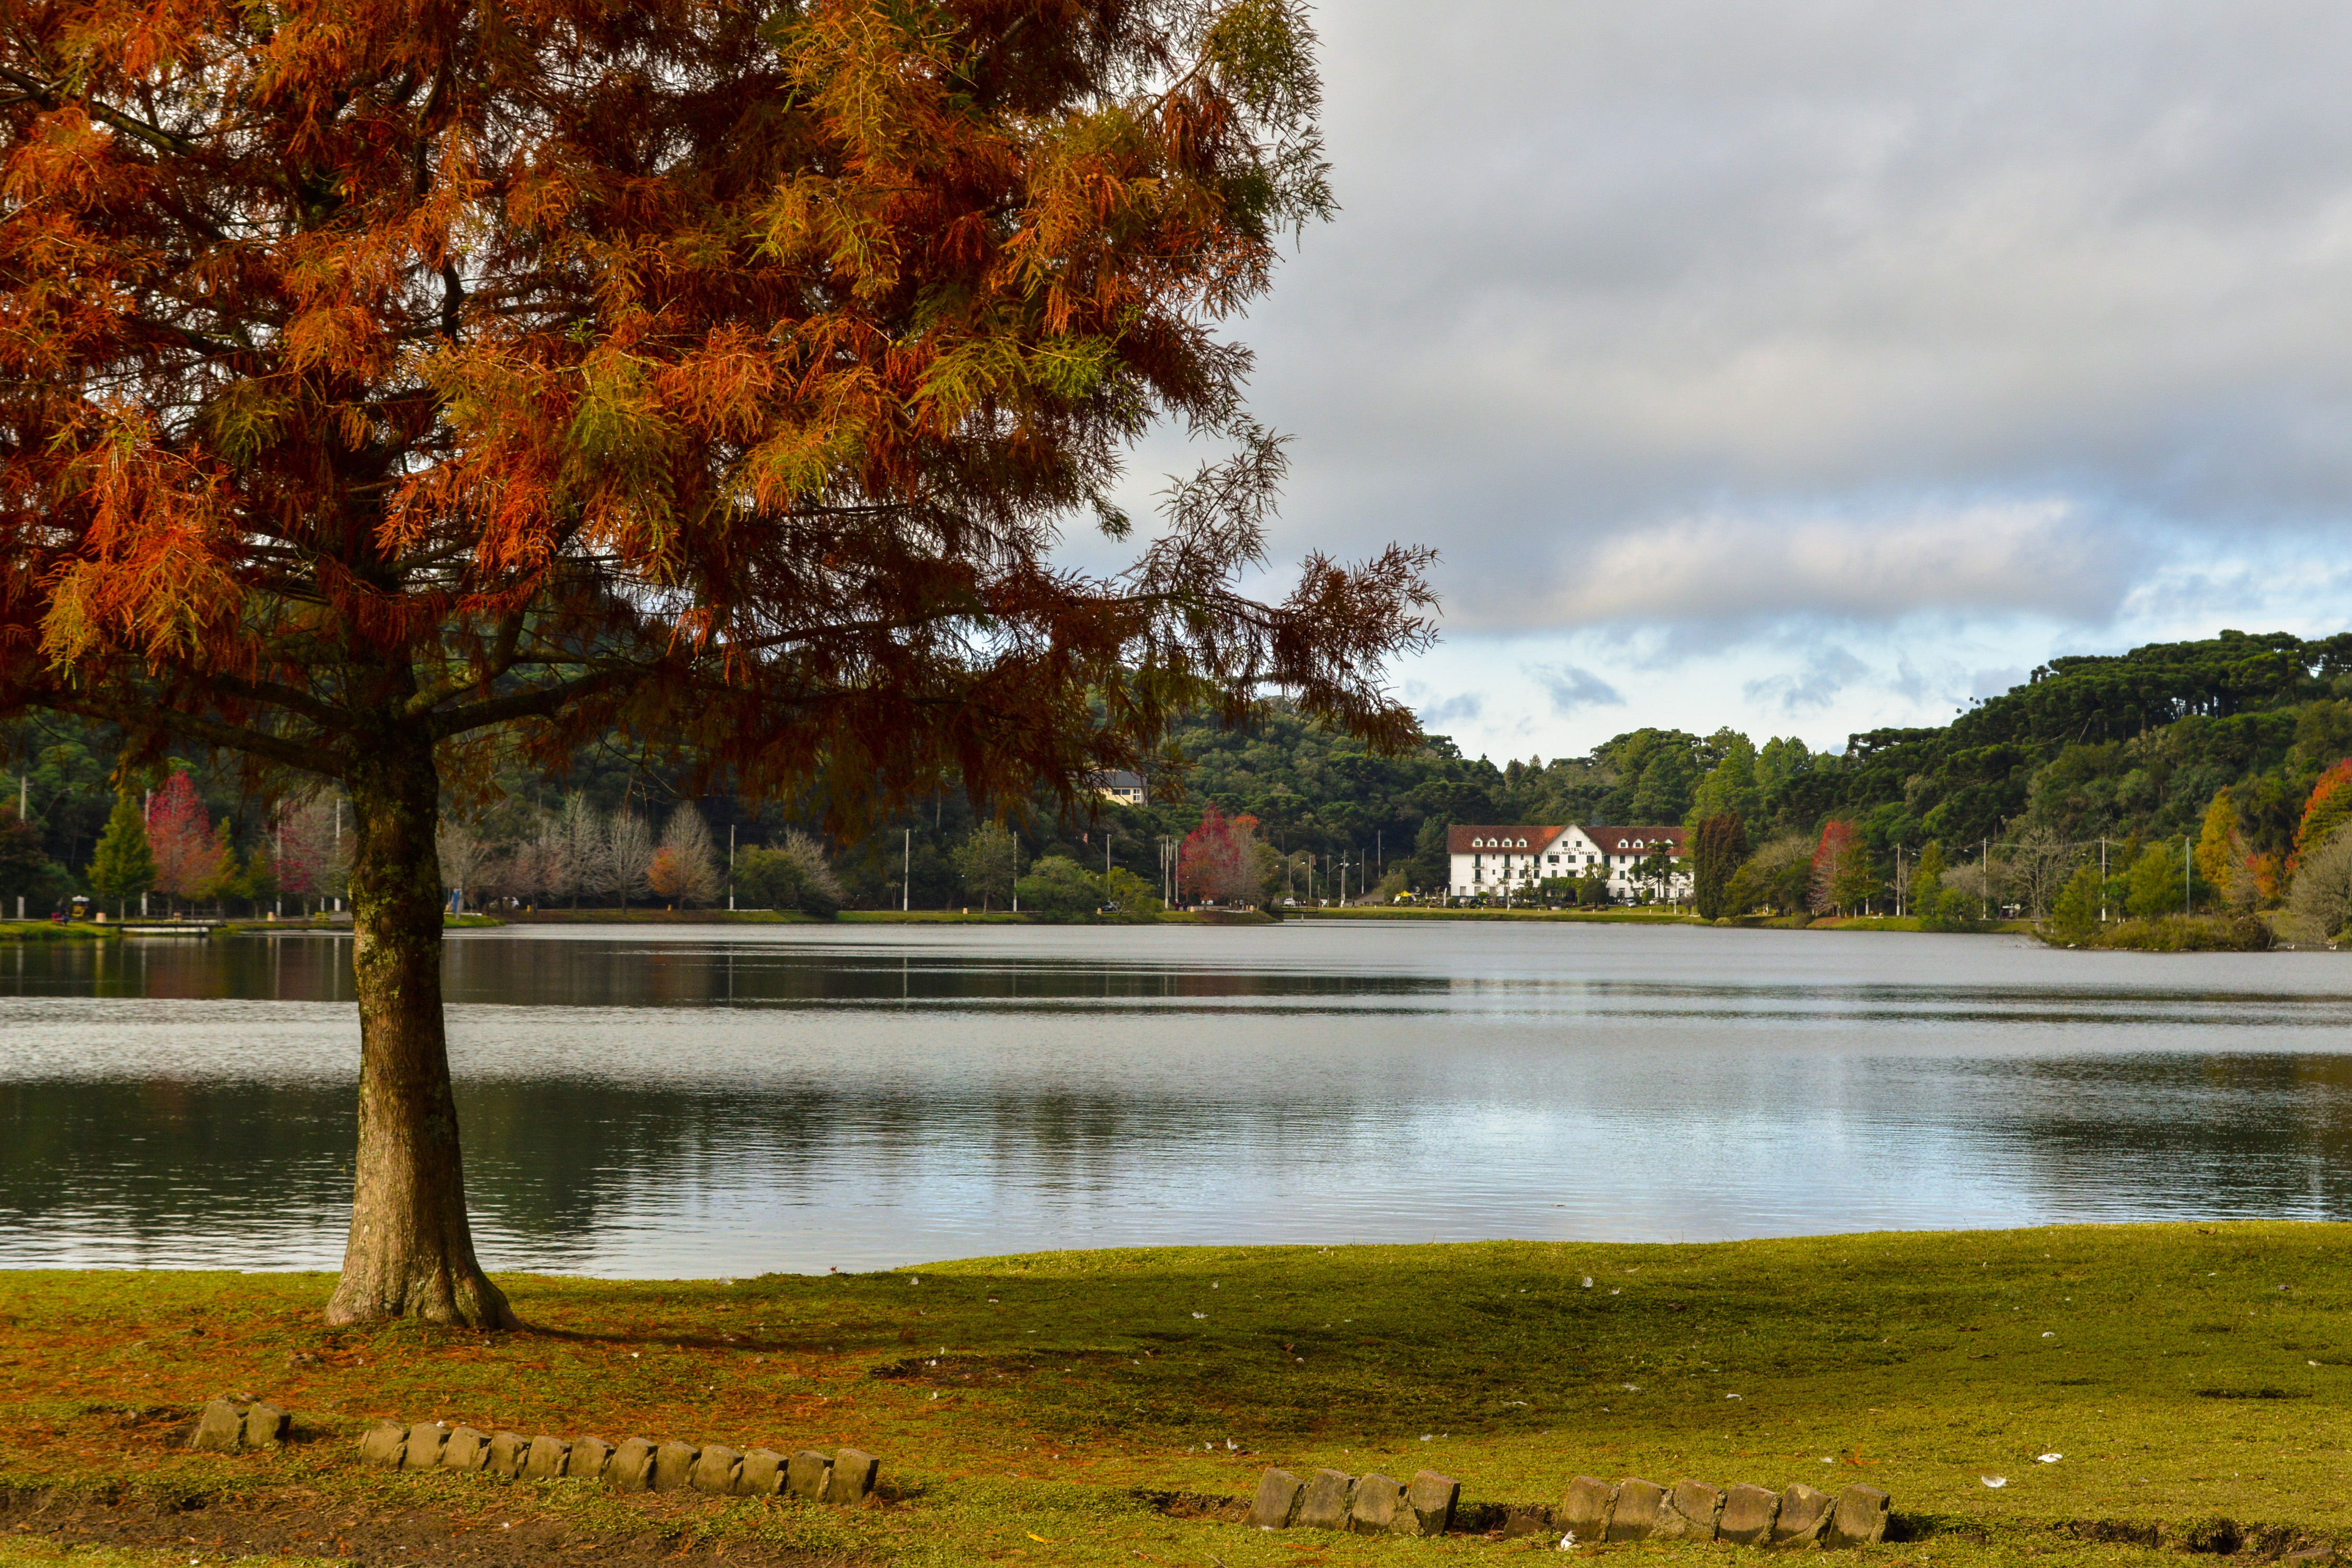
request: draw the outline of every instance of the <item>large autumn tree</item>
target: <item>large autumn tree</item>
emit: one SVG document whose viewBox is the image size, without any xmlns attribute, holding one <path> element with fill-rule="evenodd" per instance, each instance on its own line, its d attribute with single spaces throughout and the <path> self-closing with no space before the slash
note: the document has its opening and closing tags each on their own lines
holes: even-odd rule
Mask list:
<svg viewBox="0 0 2352 1568">
<path fill-rule="evenodd" d="M 436 830 L 443 791 L 500 747 L 560 760 L 583 736 L 616 728 L 725 769 L 749 792 L 806 791 L 842 810 L 955 781 L 985 798 L 1157 763 L 1171 715 L 1205 705 L 1235 719 L 1270 688 L 1384 745 L 1413 733 L 1382 681 L 1386 657 L 1428 637 L 1425 552 L 1400 547 L 1352 567 L 1316 555 L 1279 603 L 1248 596 L 1284 454 L 1242 405 L 1247 355 L 1220 327 L 1266 285 L 1282 236 L 1328 209 L 1311 41 L 1294 0 L 16 0 L 0 11 L 0 710 L 41 706 L 118 722 L 153 756 L 170 737 L 243 753 L 259 770 L 336 780 L 353 808 L 354 961 L 362 1041 L 354 1215 L 331 1319 L 511 1320 L 469 1241 L 442 1020 Z M 1072 521 L 1127 535 L 1114 496 L 1125 447 L 1172 419 L 1226 454 L 1179 485 L 1124 574 L 1090 576 L 1058 563 L 1055 544 Z"/>
</svg>

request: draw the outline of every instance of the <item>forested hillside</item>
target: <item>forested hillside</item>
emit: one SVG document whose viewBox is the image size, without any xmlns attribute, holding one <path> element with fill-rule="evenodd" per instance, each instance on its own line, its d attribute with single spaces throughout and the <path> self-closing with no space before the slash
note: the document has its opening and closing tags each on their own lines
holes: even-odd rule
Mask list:
<svg viewBox="0 0 2352 1568">
<path fill-rule="evenodd" d="M 2213 803 L 2225 790 L 2242 858 L 2279 869 L 2290 858 L 2316 780 L 2352 751 L 2352 634 L 2318 641 L 2226 632 L 2212 639 L 2051 661 L 2018 688 L 1976 705 L 1947 726 L 1856 734 L 1843 752 L 1814 752 L 1795 738 L 1636 729 L 1574 759 L 1468 760 L 1443 735 L 1402 756 L 1381 757 L 1317 730 L 1279 703 L 1246 731 L 1193 724 L 1179 737 L 1191 768 L 1182 781 L 1157 780 L 1147 807 L 1100 805 L 1065 819 L 1042 801 L 1013 816 L 1023 863 L 1058 854 L 1098 871 L 1109 861 L 1158 887 L 1163 848 L 1198 826 L 1205 805 L 1256 819 L 1256 837 L 1298 869 L 1349 860 L 1353 888 L 1391 872 L 1391 887 L 1443 885 L 1443 829 L 1453 822 L 1685 823 L 1736 812 L 1750 844 L 1818 837 L 1831 821 L 1851 821 L 1882 882 L 1891 878 L 1898 845 L 1912 858 L 1933 839 L 1954 865 L 2019 844 L 2140 846 L 2210 832 Z M 528 871 L 524 848 L 561 859 L 560 819 L 635 822 L 647 854 L 682 804 L 707 824 L 715 854 L 822 826 L 814 805 L 750 807 L 723 791 L 686 798 L 683 776 L 613 748 L 587 748 L 563 778 L 510 770 L 476 797 L 451 801 L 458 879 L 483 894 L 592 903 L 661 897 L 642 877 L 617 877 L 612 888 Z M 110 811 L 117 739 L 104 728 L 47 721 L 10 726 L 10 786 L 21 780 L 38 852 L 0 845 L 0 898 L 24 891 L 41 900 L 88 887 L 88 869 Z M 850 905 L 941 908 L 979 901 L 955 855 L 977 826 L 969 804 L 948 789 L 850 841 L 820 840 Z M 194 752 L 132 773 L 136 799 L 185 770 L 221 855 L 211 898 L 254 900 L 300 881 L 288 836 L 293 807 L 265 797 L 237 773 Z M 315 802 L 305 834 L 327 833 Z M 331 865 L 311 879 L 331 890 Z"/>
</svg>

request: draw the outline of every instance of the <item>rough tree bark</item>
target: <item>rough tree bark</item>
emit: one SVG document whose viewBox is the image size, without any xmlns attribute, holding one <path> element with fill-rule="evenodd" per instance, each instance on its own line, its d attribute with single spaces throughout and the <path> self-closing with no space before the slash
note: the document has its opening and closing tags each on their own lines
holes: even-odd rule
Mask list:
<svg viewBox="0 0 2352 1568">
<path fill-rule="evenodd" d="M 467 1213 L 457 1121 L 447 1061 L 442 1007 L 442 898 L 436 844 L 440 784 L 430 741 L 413 732 L 387 732 L 366 747 L 347 782 L 357 824 L 350 880 L 354 919 L 353 964 L 362 1041 L 353 1206 L 343 1271 L 325 1313 L 331 1323 L 406 1317 L 486 1328 L 515 1326 L 512 1310 L 477 1262 Z"/>
</svg>

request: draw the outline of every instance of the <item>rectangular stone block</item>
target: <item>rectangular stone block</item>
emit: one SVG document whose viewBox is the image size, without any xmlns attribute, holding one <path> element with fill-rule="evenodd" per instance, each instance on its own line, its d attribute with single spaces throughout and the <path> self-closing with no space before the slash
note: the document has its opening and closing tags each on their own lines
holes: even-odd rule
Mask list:
<svg viewBox="0 0 2352 1568">
<path fill-rule="evenodd" d="M 1308 1481 L 1293 1523 L 1296 1527 L 1339 1531 L 1348 1528 L 1356 1478 L 1329 1468 L 1318 1468 Z"/>
<path fill-rule="evenodd" d="M 677 1440 L 660 1444 L 655 1452 L 652 1489 L 657 1492 L 667 1492 L 684 1489 L 688 1483 L 698 1451 L 695 1447 Z"/>
<path fill-rule="evenodd" d="M 243 1440 L 248 1447 L 258 1448 L 274 1447 L 283 1445 L 290 1430 L 291 1414 L 266 1401 L 254 1403 L 245 1410 L 243 1424 Z"/>
<path fill-rule="evenodd" d="M 1723 1492 L 1711 1485 L 1693 1479 L 1679 1480 L 1671 1489 L 1652 1532 L 1652 1539 L 1675 1539 L 1710 1542 L 1716 1538 L 1717 1522 L 1723 1505 Z"/>
<path fill-rule="evenodd" d="M 1618 1484 L 1614 1507 L 1605 1540 L 1612 1542 L 1647 1540 L 1654 1531 L 1666 1507 L 1666 1489 L 1642 1479 L 1627 1478 Z"/>
<path fill-rule="evenodd" d="M 1350 1529 L 1359 1533 L 1395 1533 L 1400 1517 L 1405 1515 L 1404 1483 L 1375 1472 L 1358 1479 L 1350 1511 Z"/>
<path fill-rule="evenodd" d="M 593 1482 L 601 1480 L 614 1453 L 612 1446 L 591 1435 L 572 1442 L 564 1472 L 566 1477 Z"/>
<path fill-rule="evenodd" d="M 225 1398 L 215 1398 L 203 1406 L 188 1445 L 193 1449 L 233 1453 L 241 1446 L 245 1413 L 239 1405 Z"/>
<path fill-rule="evenodd" d="M 823 1496 L 826 1502 L 846 1504 L 859 1502 L 873 1490 L 878 1476 L 879 1459 L 856 1448 L 843 1447 L 834 1457 Z"/>
<path fill-rule="evenodd" d="M 506 1429 L 492 1434 L 484 1468 L 487 1473 L 503 1479 L 511 1479 L 519 1478 L 528 1454 L 530 1440 L 520 1434 Z"/>
<path fill-rule="evenodd" d="M 1460 1485 L 1455 1479 L 1426 1468 L 1417 1473 L 1406 1490 L 1406 1505 L 1413 1519 L 1405 1532 L 1432 1538 L 1442 1535 L 1448 1529 L 1459 1501 Z"/>
<path fill-rule="evenodd" d="M 547 1480 L 563 1477 L 571 1446 L 566 1440 L 544 1434 L 533 1437 L 527 1451 L 521 1474 L 523 1479 Z"/>
<path fill-rule="evenodd" d="M 446 1428 L 430 1423 L 415 1423 L 409 1427 L 402 1468 L 410 1470 L 423 1470 L 437 1468 L 447 1436 Z"/>
<path fill-rule="evenodd" d="M 1761 1545 L 1769 1544 L 1772 1528 L 1780 1509 L 1780 1494 L 1759 1486 L 1744 1483 L 1733 1486 L 1726 1494 L 1717 1532 L 1718 1540 L 1737 1544 Z"/>
<path fill-rule="evenodd" d="M 406 1426 L 391 1423 L 382 1423 L 372 1427 L 361 1436 L 359 1447 L 362 1463 L 396 1468 L 403 1462 L 407 1432 Z"/>
<path fill-rule="evenodd" d="M 1847 1547 L 1875 1544 L 1885 1540 L 1891 1499 L 1885 1490 L 1858 1482 L 1843 1489 L 1837 1496 L 1828 1523 L 1821 1534 L 1824 1546 Z"/>
<path fill-rule="evenodd" d="M 824 1493 L 832 1464 L 831 1458 L 820 1451 L 803 1450 L 792 1455 L 786 1465 L 785 1495 L 814 1502 L 820 1500 Z"/>
<path fill-rule="evenodd" d="M 1616 1500 L 1617 1488 L 1604 1481 L 1586 1475 L 1572 1479 L 1555 1519 L 1565 1534 L 1572 1535 L 1580 1546 L 1604 1542 Z"/>
<path fill-rule="evenodd" d="M 655 1447 L 646 1439 L 629 1437 L 615 1447 L 604 1470 L 604 1482 L 611 1489 L 640 1493 L 650 1489 L 654 1471 Z"/>
<path fill-rule="evenodd" d="M 488 1457 L 489 1436 L 470 1426 L 459 1426 L 450 1430 L 440 1458 L 441 1468 L 470 1472 L 481 1469 Z"/>
<path fill-rule="evenodd" d="M 1287 1529 L 1295 1517 L 1305 1489 L 1305 1483 L 1286 1471 L 1271 1468 L 1263 1472 L 1246 1522 L 1250 1525 L 1264 1530 Z"/>
<path fill-rule="evenodd" d="M 1802 1483 L 1792 1484 L 1782 1492 L 1770 1542 L 1776 1546 L 1806 1546 L 1817 1543 L 1831 1513 L 1833 1499 Z"/>
<path fill-rule="evenodd" d="M 738 1469 L 742 1459 L 740 1452 L 723 1445 L 711 1445 L 702 1447 L 689 1474 L 688 1484 L 692 1489 L 714 1495 L 729 1495 L 733 1491 Z"/>
<path fill-rule="evenodd" d="M 736 1476 L 735 1489 L 737 1496 L 774 1496 L 782 1489 L 786 1457 L 779 1452 L 763 1448 L 755 1448 L 745 1452 Z"/>
</svg>

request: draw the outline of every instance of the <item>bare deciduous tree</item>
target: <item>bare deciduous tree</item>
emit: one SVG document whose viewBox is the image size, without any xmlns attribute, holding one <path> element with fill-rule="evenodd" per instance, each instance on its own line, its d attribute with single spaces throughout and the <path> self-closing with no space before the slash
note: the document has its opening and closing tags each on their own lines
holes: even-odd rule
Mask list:
<svg viewBox="0 0 2352 1568">
<path fill-rule="evenodd" d="M 669 818 L 647 871 L 648 881 L 655 895 L 685 905 L 706 905 L 715 900 L 720 883 L 714 849 L 708 827 L 693 804 L 681 804 Z"/>
<path fill-rule="evenodd" d="M 2032 827 L 2018 837 L 2006 854 L 2006 895 L 2022 906 L 2027 916 L 2035 920 L 2045 919 L 2080 858 L 2078 850 L 2050 827 Z"/>
<path fill-rule="evenodd" d="M 463 909 L 467 889 L 477 888 L 497 854 L 497 846 L 478 835 L 469 825 L 444 819 L 436 837 L 436 849 L 444 893 L 457 893 L 458 909 Z"/>
</svg>

